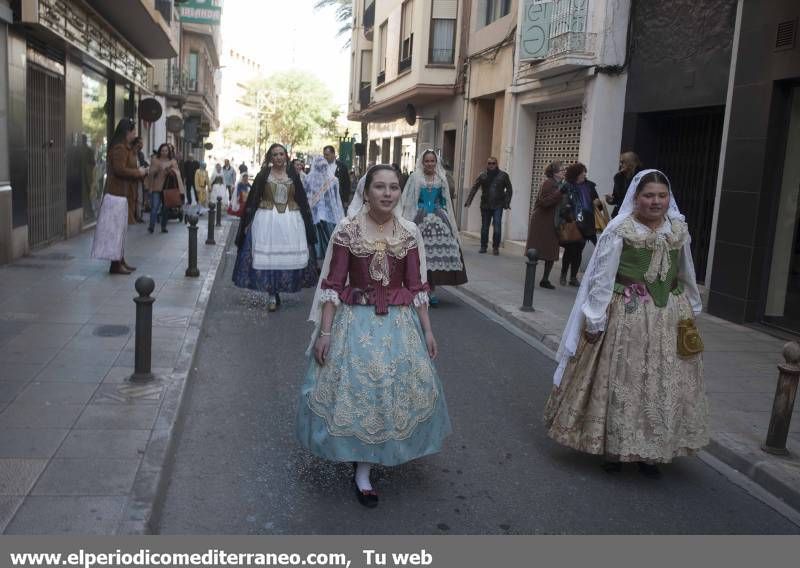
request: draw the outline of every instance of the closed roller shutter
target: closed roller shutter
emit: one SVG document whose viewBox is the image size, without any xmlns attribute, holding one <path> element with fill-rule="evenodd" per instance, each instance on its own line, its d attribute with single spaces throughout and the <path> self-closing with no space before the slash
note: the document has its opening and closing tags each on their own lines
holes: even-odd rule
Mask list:
<svg viewBox="0 0 800 568">
<path fill-rule="evenodd" d="M 545 167 L 554 161 L 562 161 L 565 165 L 578 161 L 582 116 L 582 107 L 578 106 L 567 108 L 538 112 L 536 116 L 536 120 L 531 187 L 531 195 L 528 215 L 532 215 L 535 201 L 544 176 Z"/>
</svg>

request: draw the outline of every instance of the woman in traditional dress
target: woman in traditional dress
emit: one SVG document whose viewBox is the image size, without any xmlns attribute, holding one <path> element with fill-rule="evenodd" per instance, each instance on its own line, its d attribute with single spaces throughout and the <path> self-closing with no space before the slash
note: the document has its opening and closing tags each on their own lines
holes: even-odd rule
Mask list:
<svg viewBox="0 0 800 568">
<path fill-rule="evenodd" d="M 439 302 L 433 294 L 436 285 L 459 285 L 467 282 L 467 278 L 461 250 L 460 239 L 453 210 L 450 192 L 445 173 L 435 152 L 429 149 L 423 152 L 414 171 L 406 183 L 401 202 L 401 210 L 405 219 L 414 221 L 418 226 L 425 245 L 428 274 L 428 281 L 431 290 L 430 301 L 433 306 Z"/>
<path fill-rule="evenodd" d="M 222 206 L 227 209 L 229 202 L 229 195 L 225 183 L 222 168 L 220 164 L 216 164 L 215 169 L 211 177 L 211 188 L 210 203 L 216 206 L 218 202 L 216 200 L 220 197 Z"/>
<path fill-rule="evenodd" d="M 687 225 L 677 206 L 666 176 L 657 170 L 643 170 L 633 178 L 618 216 L 609 224 L 599 240 L 582 283 L 558 351 L 559 364 L 554 376 L 555 386 L 545 408 L 545 422 L 549 436 L 560 443 L 583 452 L 606 456 L 605 470 L 620 471 L 622 462 L 637 462 L 644 476 L 661 477 L 657 463 L 668 463 L 675 457 L 690 455 L 708 444 L 708 406 L 705 394 L 701 356 L 702 346 L 692 319 L 703 309 L 694 271 Z"/>
<path fill-rule="evenodd" d="M 246 172 L 242 174 L 234 192 L 234 198 L 228 208 L 228 214 L 239 217 L 243 214 L 245 205 L 250 189 L 249 175 Z"/>
<path fill-rule="evenodd" d="M 272 144 L 267 153 L 267 161 L 271 166 L 265 166 L 256 177 L 247 199 L 236 239 L 238 253 L 233 273 L 233 280 L 236 286 L 269 293 L 268 311 L 275 311 L 280 303 L 280 292 L 294 293 L 305 287 L 314 287 L 317 282 L 316 263 L 308 251 L 316 242 L 316 235 L 305 191 L 295 169 L 288 166 L 288 153 L 282 144 Z"/>
<path fill-rule="evenodd" d="M 195 177 L 194 179 L 197 198 L 197 203 L 201 206 L 198 214 L 202 214 L 206 209 L 208 205 L 209 179 L 208 173 L 206 169 L 206 163 L 201 161 L 199 167 L 195 173 Z"/>
<path fill-rule="evenodd" d="M 432 363 L 438 350 L 429 319 L 424 245 L 416 225 L 402 218 L 395 209 L 402 192 L 397 174 L 389 165 L 378 165 L 368 171 L 365 188 L 366 205 L 354 216 L 344 219 L 337 227 L 328 250 L 310 316 L 315 325 L 309 363 L 302 388 L 298 420 L 298 437 L 302 444 L 316 455 L 332 461 L 353 462 L 355 491 L 360 504 L 369 507 L 377 506 L 378 496 L 369 479 L 372 465 L 394 466 L 438 451 L 451 428 L 441 384 Z"/>
<path fill-rule="evenodd" d="M 331 236 L 337 225 L 344 216 L 344 212 L 339 193 L 339 183 L 337 178 L 329 174 L 329 166 L 324 157 L 319 156 L 314 160 L 311 172 L 306 177 L 304 185 L 310 206 L 317 235 L 316 253 L 319 260 L 324 259 Z"/>
<path fill-rule="evenodd" d="M 530 223 L 526 247 L 526 251 L 532 248 L 537 250 L 539 259 L 544 261 L 544 272 L 539 286 L 548 289 L 556 288 L 548 281 L 555 261 L 559 260 L 560 248 L 555 222 L 557 212 L 562 200 L 561 184 L 564 174 L 561 162 L 556 161 L 548 165 L 545 170 L 545 179 L 537 195 L 533 213 Z"/>
<path fill-rule="evenodd" d="M 92 246 L 91 257 L 110 261 L 110 274 L 129 274 L 136 269 L 126 263 L 124 257 L 124 248 L 128 223 L 128 197 L 136 188 L 137 183 L 145 177 L 147 172 L 146 168 L 138 167 L 138 158 L 131 145 L 136 135 L 133 121 L 124 117 L 119 122 L 111 139 L 108 144 L 107 175 L 105 194 L 103 195 Z"/>
</svg>

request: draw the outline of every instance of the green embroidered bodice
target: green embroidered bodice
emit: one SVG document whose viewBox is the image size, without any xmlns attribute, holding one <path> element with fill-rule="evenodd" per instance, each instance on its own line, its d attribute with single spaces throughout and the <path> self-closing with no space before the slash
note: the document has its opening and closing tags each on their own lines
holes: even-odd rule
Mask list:
<svg viewBox="0 0 800 568">
<path fill-rule="evenodd" d="M 646 248 L 639 248 L 626 244 L 623 248 L 617 273 L 626 283 L 616 282 L 614 286 L 615 292 L 622 293 L 625 287 L 632 282 L 640 283 L 645 285 L 656 306 L 661 307 L 666 306 L 670 292 L 677 295 L 683 292 L 683 287 L 677 278 L 678 274 L 680 254 L 680 249 L 674 249 L 669 252 L 670 266 L 665 279 L 657 278 L 652 284 L 645 279 L 645 275 L 650 265 L 653 255 L 653 251 Z"/>
<path fill-rule="evenodd" d="M 617 281 L 614 286 L 614 291 L 621 294 L 627 286 L 635 283 L 644 285 L 656 306 L 666 307 L 670 293 L 677 295 L 683 293 L 683 284 L 679 281 L 680 257 L 682 248 L 688 237 L 688 228 L 684 222 L 676 220 L 671 221 L 671 232 L 650 231 L 645 234 L 640 234 L 633 219 L 629 218 L 617 229 L 618 233 L 623 239 L 623 247 L 617 272 Z"/>
</svg>

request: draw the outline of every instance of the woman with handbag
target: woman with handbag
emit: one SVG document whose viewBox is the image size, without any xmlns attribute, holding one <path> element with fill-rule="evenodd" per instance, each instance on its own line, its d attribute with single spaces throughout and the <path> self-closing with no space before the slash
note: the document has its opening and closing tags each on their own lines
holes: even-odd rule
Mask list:
<svg viewBox="0 0 800 568">
<path fill-rule="evenodd" d="M 582 255 L 587 239 L 596 244 L 596 235 L 593 200 L 599 199 L 594 183 L 586 179 L 587 168 L 579 161 L 567 167 L 565 175 L 565 199 L 562 203 L 561 218 L 561 225 L 559 229 L 561 245 L 565 248 L 561 271 L 560 284 L 565 286 L 568 269 L 570 274 L 569 286 L 580 286 L 577 276 L 582 262 Z"/>
<path fill-rule="evenodd" d="M 111 261 L 109 273 L 128 275 L 136 268 L 129 265 L 124 260 L 124 248 L 127 231 L 129 212 L 128 197 L 135 188 L 137 183 L 146 176 L 146 168 L 138 166 L 137 156 L 131 145 L 136 135 L 133 121 L 124 117 L 118 124 L 108 146 L 106 185 L 100 208 L 92 246 L 91 257 Z"/>
<path fill-rule="evenodd" d="M 536 199 L 533 213 L 529 228 L 526 246 L 526 251 L 532 248 L 537 250 L 539 260 L 545 261 L 544 272 L 540 286 L 547 289 L 555 288 L 548 280 L 555 261 L 559 259 L 560 250 L 558 234 L 553 225 L 553 220 L 557 212 L 562 199 L 561 184 L 564 174 L 561 162 L 556 161 L 548 165 L 545 170 L 546 178 L 542 184 Z"/>
<path fill-rule="evenodd" d="M 182 196 L 185 192 L 179 166 L 168 144 L 164 143 L 158 149 L 157 156 L 153 158 L 149 171 L 150 201 L 150 214 L 148 232 L 153 233 L 157 217 L 160 215 L 161 233 L 167 233 L 168 209 L 182 206 Z"/>
<path fill-rule="evenodd" d="M 644 170 L 633 178 L 618 216 L 612 220 L 601 236 L 588 267 L 559 346 L 553 390 L 545 408 L 545 424 L 550 437 L 561 444 L 591 454 L 604 455 L 606 472 L 620 471 L 622 462 L 638 462 L 641 474 L 655 478 L 661 476 L 657 463 L 668 463 L 675 457 L 693 454 L 708 443 L 708 406 L 703 382 L 702 344 L 693 319 L 703 310 L 693 266 L 688 227 L 675 202 L 667 177 L 657 170 Z"/>
</svg>

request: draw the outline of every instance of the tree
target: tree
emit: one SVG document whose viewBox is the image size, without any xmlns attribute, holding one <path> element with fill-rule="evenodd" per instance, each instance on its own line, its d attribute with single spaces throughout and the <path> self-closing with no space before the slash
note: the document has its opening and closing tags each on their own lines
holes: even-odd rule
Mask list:
<svg viewBox="0 0 800 568">
<path fill-rule="evenodd" d="M 340 23 L 340 27 L 337 33 L 338 38 L 344 36 L 346 40 L 342 48 L 349 48 L 351 44 L 350 36 L 353 28 L 353 4 L 352 0 L 318 0 L 315 4 L 315 9 L 322 9 L 330 7 L 335 7 L 336 20 Z"/>
<path fill-rule="evenodd" d="M 292 150 L 305 149 L 314 139 L 329 138 L 336 136 L 336 122 L 340 112 L 337 106 L 332 102 L 333 96 L 323 83 L 306 72 L 293 70 L 276 73 L 265 79 L 256 79 L 246 84 L 244 100 L 253 108 L 254 118 L 245 125 L 240 121 L 235 121 L 230 125 L 232 141 L 236 138 L 249 146 L 258 135 L 258 147 L 269 132 L 270 141 L 278 141 L 286 145 Z M 226 138 L 229 130 L 225 129 Z"/>
</svg>

